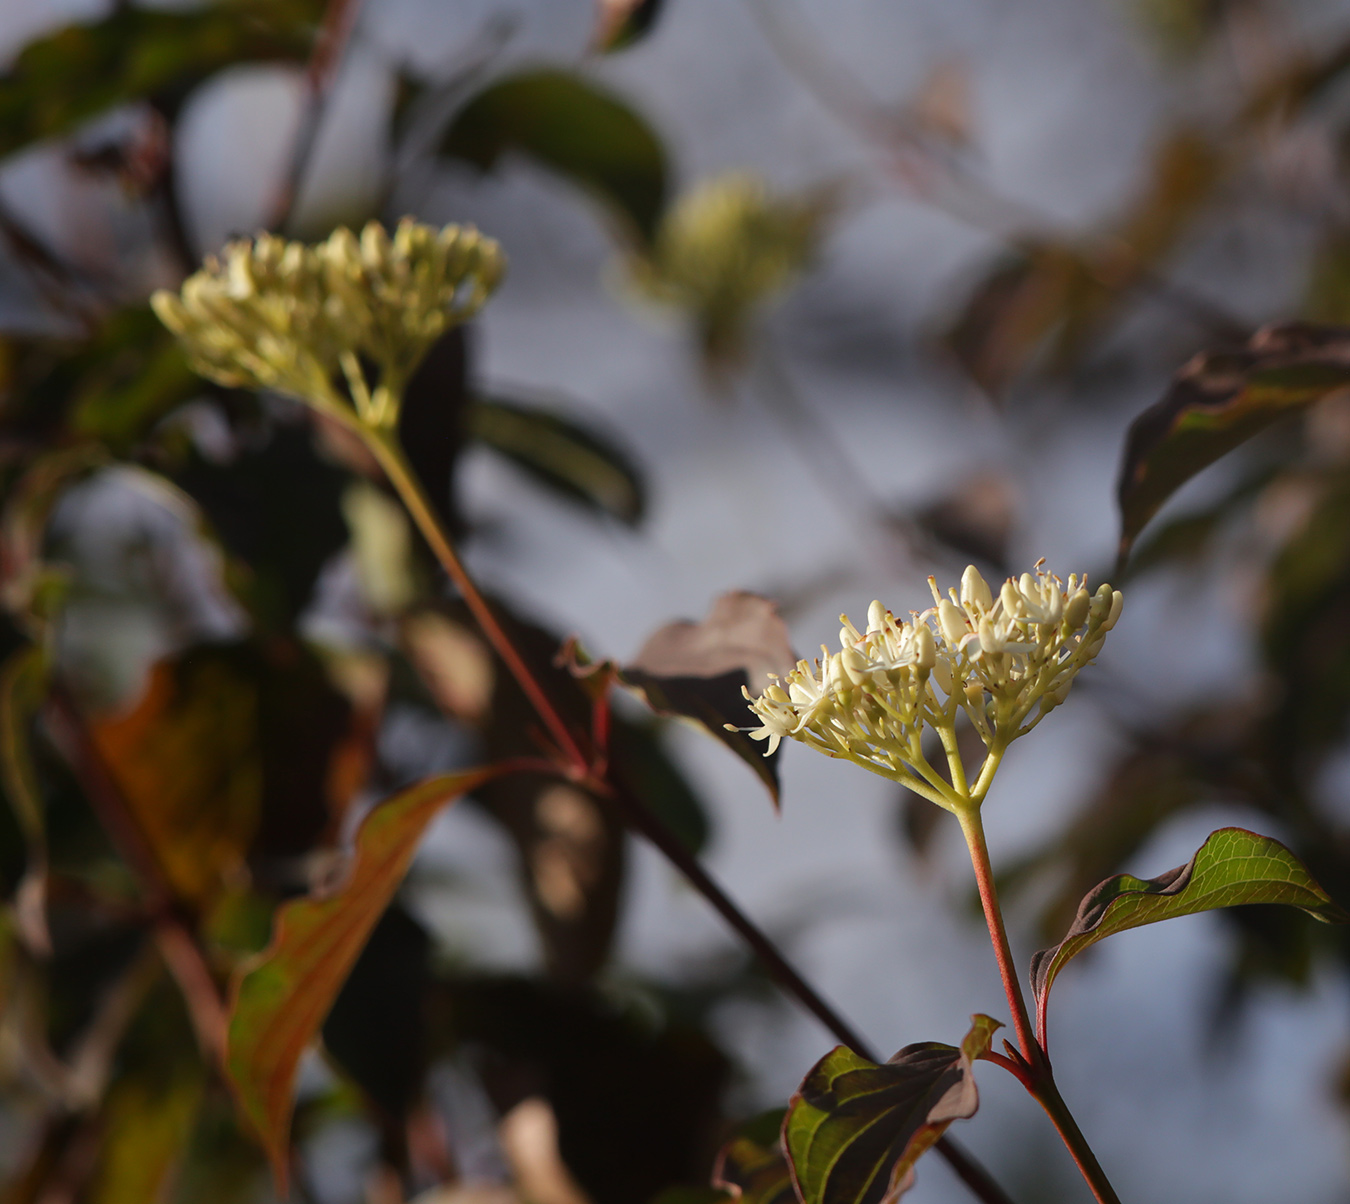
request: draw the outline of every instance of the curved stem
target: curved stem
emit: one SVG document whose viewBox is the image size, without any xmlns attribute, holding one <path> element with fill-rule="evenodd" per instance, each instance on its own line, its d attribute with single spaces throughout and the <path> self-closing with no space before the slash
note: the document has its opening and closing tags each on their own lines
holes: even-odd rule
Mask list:
<svg viewBox="0 0 1350 1204">
<path fill-rule="evenodd" d="M 589 758 L 497 620 L 491 608 L 464 567 L 444 531 L 430 502 L 392 434 L 367 428 L 363 432 L 367 444 L 403 501 L 431 549 L 460 593 L 488 641 L 503 661 L 577 774 L 586 774 L 589 764 Z"/>
</svg>

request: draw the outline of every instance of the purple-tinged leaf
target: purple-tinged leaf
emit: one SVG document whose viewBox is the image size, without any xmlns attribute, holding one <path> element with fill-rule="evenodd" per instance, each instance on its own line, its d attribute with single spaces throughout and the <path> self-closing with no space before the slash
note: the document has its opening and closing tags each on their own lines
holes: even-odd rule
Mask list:
<svg viewBox="0 0 1350 1204">
<path fill-rule="evenodd" d="M 797 1193 L 803 1204 L 891 1204 L 913 1185 L 915 1161 L 938 1140 L 952 1121 L 973 1116 L 979 1104 L 971 1064 L 986 1052 L 999 1022 L 977 1013 L 960 1048 L 937 1043 L 908 1045 L 883 1065 L 877 1065 L 840 1045 L 812 1068 L 793 1097 L 783 1126 L 783 1139 Z"/>
<path fill-rule="evenodd" d="M 1169 497 L 1190 478 L 1276 421 L 1350 385 L 1350 328 L 1296 323 L 1263 328 L 1241 349 L 1201 353 L 1183 368 L 1162 400 L 1137 416 L 1129 431 L 1118 487 L 1122 526 L 1119 558 L 1123 561 L 1139 533 Z"/>
<path fill-rule="evenodd" d="M 731 592 L 718 598 L 703 622 L 677 621 L 658 629 L 642 647 L 633 661 L 619 672 L 619 681 L 640 694 L 656 713 L 690 719 L 704 727 L 746 761 L 766 785 L 776 805 L 778 798 L 777 755 L 764 757 L 764 746 L 752 740 L 745 731 L 728 731 L 725 726 L 746 727 L 755 719 L 742 693 L 743 686 L 755 693 L 763 689 L 772 673 L 785 677 L 795 664 L 786 626 L 772 602 L 749 592 Z"/>
</svg>

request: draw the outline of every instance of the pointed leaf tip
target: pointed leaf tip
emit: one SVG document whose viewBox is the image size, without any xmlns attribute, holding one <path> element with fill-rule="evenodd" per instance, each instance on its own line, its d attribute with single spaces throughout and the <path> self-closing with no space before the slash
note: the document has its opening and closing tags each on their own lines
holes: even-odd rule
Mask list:
<svg viewBox="0 0 1350 1204">
<path fill-rule="evenodd" d="M 1255 904 L 1279 904 L 1298 907 L 1321 922 L 1350 923 L 1350 916 L 1326 894 L 1299 859 L 1275 839 L 1235 827 L 1214 831 L 1188 863 L 1148 880 L 1121 873 L 1102 882 L 1083 898 L 1076 918 L 1060 944 L 1035 953 L 1030 967 L 1041 1038 L 1044 1042 L 1048 994 L 1059 971 L 1078 953 L 1110 935 L 1147 924 L 1222 907 Z"/>
</svg>

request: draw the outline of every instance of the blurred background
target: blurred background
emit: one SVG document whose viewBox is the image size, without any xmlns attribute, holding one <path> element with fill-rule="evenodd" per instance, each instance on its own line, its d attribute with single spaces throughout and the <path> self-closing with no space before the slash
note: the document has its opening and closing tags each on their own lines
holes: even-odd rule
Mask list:
<svg viewBox="0 0 1350 1204">
<path fill-rule="evenodd" d="M 268 228 L 311 240 L 370 218 L 472 223 L 504 244 L 510 271 L 479 319 L 438 345 L 411 390 L 402 435 L 473 569 L 543 660 L 569 634 L 594 655 L 629 661 L 653 630 L 743 588 L 775 598 L 803 655 L 878 598 L 902 614 L 974 560 L 992 577 L 1046 562 L 1123 588 L 1125 616 L 1065 707 L 1011 751 L 985 812 L 1020 962 L 1061 936 L 1086 889 L 1120 869 L 1147 877 L 1184 862 L 1212 828 L 1235 823 L 1289 842 L 1335 896 L 1350 899 L 1350 397 L 1334 393 L 1195 476 L 1145 530 L 1121 574 L 1116 487 L 1128 428 L 1198 351 L 1233 346 L 1270 321 L 1350 322 L 1350 4 L 1328 0 L 924 0 L 881 6 L 842 0 L 223 0 L 214 6 L 9 0 L 0 11 L 0 590 L 6 607 L 0 865 L 7 897 L 0 1039 L 6 1201 L 269 1200 L 265 1165 L 198 1055 L 182 1001 L 145 942 L 145 906 L 80 747 L 101 764 L 160 852 L 170 892 L 220 976 L 265 941 L 274 905 L 317 880 L 364 809 L 403 783 L 529 742 L 524 713 L 367 462 L 288 400 L 213 387 L 192 375 L 145 303 L 229 239 Z M 639 1204 L 701 1182 L 733 1122 L 781 1105 L 833 1038 L 766 981 L 701 898 L 578 790 L 536 782 L 487 790 L 439 818 L 301 1073 L 296 1197 L 329 1204 L 407 1199 L 443 1180 L 549 1204 Z M 1065 973 L 1051 1020 L 1056 1070 L 1065 1096 L 1124 1199 L 1344 1201 L 1350 1193 L 1350 942 L 1296 915 L 1240 908 L 1120 936 Z M 616 758 L 732 894 L 878 1048 L 960 1037 L 973 1010 L 1003 1015 L 998 981 L 956 825 L 884 781 L 789 746 L 781 755 L 781 816 L 753 772 L 706 734 L 633 706 L 622 706 Z M 1010 1077 L 981 1067 L 982 1110 L 958 1135 L 1022 1204 L 1085 1198 L 1049 1124 Z M 531 1190 L 501 1115 L 546 1099 L 567 1175 Z M 930 1204 L 971 1198 L 941 1160 L 925 1159 L 912 1198 Z"/>
</svg>

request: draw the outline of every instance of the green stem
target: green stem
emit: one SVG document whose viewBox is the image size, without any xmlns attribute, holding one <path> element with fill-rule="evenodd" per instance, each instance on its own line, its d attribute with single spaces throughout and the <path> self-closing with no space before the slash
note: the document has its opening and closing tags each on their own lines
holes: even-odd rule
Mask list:
<svg viewBox="0 0 1350 1204">
<path fill-rule="evenodd" d="M 1099 1204 L 1121 1204 L 1118 1197 L 1058 1091 L 1049 1061 L 1034 1034 L 1021 985 L 1015 970 L 1005 924 L 999 903 L 978 803 L 968 802 L 956 811 L 970 853 L 981 901 L 1020 1048 L 1022 1066 L 1014 1073 L 1049 1116 Z"/>
</svg>

